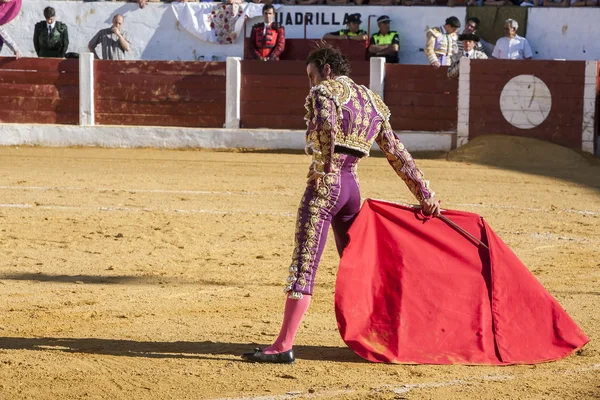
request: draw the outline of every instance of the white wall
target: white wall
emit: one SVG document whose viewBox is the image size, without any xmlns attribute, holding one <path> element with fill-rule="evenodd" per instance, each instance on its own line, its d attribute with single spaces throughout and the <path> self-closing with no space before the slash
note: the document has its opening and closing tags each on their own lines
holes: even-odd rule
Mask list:
<svg viewBox="0 0 600 400">
<path fill-rule="evenodd" d="M 113 14 L 118 13 L 125 15 L 124 30 L 128 33 L 132 42 L 132 49 L 129 59 L 163 60 L 177 60 L 190 61 L 201 55 L 210 57 L 215 54 L 223 60 L 228 55 L 243 55 L 243 45 L 241 41 L 234 45 L 224 46 L 199 41 L 186 32 L 178 29 L 177 22 L 169 4 L 153 3 L 141 10 L 136 3 L 113 2 L 52 1 L 36 0 L 24 0 L 20 15 L 4 27 L 19 46 L 24 56 L 35 57 L 33 38 L 34 24 L 44 19 L 42 10 L 47 6 L 55 7 L 58 20 L 67 24 L 69 28 L 70 45 L 68 52 L 81 52 L 86 51 L 88 43 L 99 29 L 110 27 Z M 12 55 L 5 45 L 1 54 L 5 56 Z"/>
<path fill-rule="evenodd" d="M 528 21 L 527 37 L 531 44 L 535 59 L 596 60 L 600 60 L 600 7 L 584 7 L 567 9 L 553 8 L 534 8 L 529 10 Z"/>
<path fill-rule="evenodd" d="M 89 41 L 99 29 L 109 27 L 112 15 L 119 12 L 125 16 L 124 30 L 128 32 L 133 44 L 129 59 L 168 60 L 179 60 L 190 61 L 203 54 L 209 60 L 213 55 L 222 60 L 227 56 L 243 57 L 243 44 L 241 40 L 232 45 L 219 45 L 202 42 L 179 28 L 170 4 L 152 3 L 141 9 L 134 3 L 112 2 L 98 2 L 26 0 L 18 17 L 5 27 L 10 35 L 16 40 L 24 56 L 35 57 L 32 39 L 35 24 L 43 19 L 43 8 L 50 5 L 56 9 L 57 19 L 69 25 L 70 41 L 69 51 L 80 52 L 85 50 Z M 464 20 L 466 8 L 421 7 L 380 7 L 284 6 L 279 9 L 284 25 L 289 15 L 294 23 L 286 25 L 286 36 L 290 38 L 304 38 L 304 27 L 302 23 L 294 24 L 297 20 L 302 21 L 305 13 L 313 13 L 313 25 L 308 25 L 307 38 L 319 39 L 327 32 L 341 29 L 345 13 L 362 12 L 363 29 L 368 30 L 368 15 L 373 15 L 371 26 L 373 33 L 377 30 L 375 18 L 385 13 L 392 18 L 392 28 L 399 31 L 401 39 L 401 47 L 400 56 L 404 63 L 417 64 L 427 63 L 424 54 L 418 50 L 424 47 L 426 26 L 440 26 L 448 16 L 454 15 Z M 247 21 L 248 33 L 252 25 L 261 21 L 260 17 Z M 12 55 L 5 45 L 1 55 L 6 56 Z M 315 24 L 319 13 L 319 25 Z"/>
<path fill-rule="evenodd" d="M 169 4 L 153 3 L 140 10 L 136 3 L 110 2 L 94 2 L 43 0 L 25 0 L 20 15 L 5 28 L 17 42 L 25 56 L 35 56 L 32 40 L 34 24 L 43 19 L 42 9 L 49 5 L 57 10 L 58 19 L 68 24 L 72 43 L 68 51 L 79 52 L 85 50 L 88 42 L 99 29 L 110 26 L 111 15 L 118 12 L 125 15 L 125 27 L 134 42 L 130 59 L 167 60 L 193 60 L 202 54 L 209 59 L 214 55 L 223 61 L 226 56 L 243 57 L 243 45 L 241 40 L 232 45 L 217 45 L 199 41 L 179 28 Z M 313 24 L 308 26 L 307 37 L 317 39 L 327 32 L 340 29 L 345 13 L 358 12 L 362 14 L 363 23 L 362 27 L 366 30 L 369 15 L 389 15 L 392 20 L 392 28 L 399 31 L 401 39 L 400 59 L 403 64 L 426 64 L 424 52 L 418 51 L 425 45 L 425 31 L 427 27 L 440 25 L 448 17 L 453 15 L 463 20 L 466 14 L 466 7 L 418 7 L 344 6 L 340 7 L 326 6 L 282 6 L 279 11 L 286 27 L 287 38 L 304 38 L 303 18 L 305 13 L 312 13 Z M 600 8 L 588 8 L 582 9 L 529 8 L 528 36 L 535 53 L 533 57 L 543 59 L 564 58 L 570 60 L 600 60 Z M 255 23 L 260 22 L 260 17 L 248 21 L 247 30 Z M 372 17 L 371 31 L 377 31 L 376 23 Z M 5 47 L 1 55 L 10 55 L 10 51 Z M 286 24 L 289 15 L 293 24 Z M 315 23 L 319 13 L 319 24 Z"/>
<path fill-rule="evenodd" d="M 148 147 L 161 148 L 244 148 L 267 149 L 290 149 L 303 150 L 305 145 L 305 131 L 299 130 L 237 129 L 188 128 L 166 127 L 112 126 L 43 125 L 42 130 L 39 125 L 17 124 L 0 124 L 0 146 L 33 145 L 57 147 L 76 146 L 93 146 L 123 148 Z M 398 136 L 409 151 L 450 151 L 452 142 L 452 133 L 405 132 L 399 131 Z M 374 145 L 372 150 L 379 151 L 378 147 Z"/>
</svg>

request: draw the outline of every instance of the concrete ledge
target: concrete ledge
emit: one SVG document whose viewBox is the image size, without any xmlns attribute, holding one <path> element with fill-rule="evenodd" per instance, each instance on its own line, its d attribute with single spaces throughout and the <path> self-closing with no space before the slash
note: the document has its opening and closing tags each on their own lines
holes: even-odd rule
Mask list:
<svg viewBox="0 0 600 400">
<path fill-rule="evenodd" d="M 295 130 L 245 129 L 157 127 L 122 126 L 95 126 L 0 124 L 0 145 L 6 146 L 19 145 L 34 145 L 54 147 L 83 146 L 118 148 L 150 147 L 159 148 L 212 148 L 216 149 L 233 148 L 268 149 L 305 149 L 305 131 Z M 399 131 L 398 133 L 405 146 L 411 151 L 450 151 L 454 132 L 415 132 Z"/>
</svg>

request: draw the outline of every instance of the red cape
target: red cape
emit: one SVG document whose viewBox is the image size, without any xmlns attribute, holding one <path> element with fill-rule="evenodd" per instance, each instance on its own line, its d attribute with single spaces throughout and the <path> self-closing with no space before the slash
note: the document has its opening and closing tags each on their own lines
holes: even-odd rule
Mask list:
<svg viewBox="0 0 600 400">
<path fill-rule="evenodd" d="M 14 0 L 7 3 L 0 3 L 0 25 L 6 24 L 13 20 L 18 14 L 21 8 L 22 0 Z"/>
<path fill-rule="evenodd" d="M 336 282 L 335 305 L 339 331 L 346 344 L 361 357 L 374 362 L 438 364 L 523 364 L 536 363 L 563 358 L 589 341 L 587 337 L 563 309 L 479 215 L 456 211 L 443 211 L 444 215 L 489 246 L 489 251 L 466 237 L 439 219 L 424 219 L 416 209 L 382 201 L 366 200 L 349 232 L 350 241 L 342 256 Z"/>
</svg>

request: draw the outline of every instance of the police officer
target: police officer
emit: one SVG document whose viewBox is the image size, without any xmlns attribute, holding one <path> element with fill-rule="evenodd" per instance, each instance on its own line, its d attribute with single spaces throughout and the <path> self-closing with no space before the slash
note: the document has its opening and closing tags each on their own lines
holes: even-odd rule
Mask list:
<svg viewBox="0 0 600 400">
<path fill-rule="evenodd" d="M 331 32 L 324 35 L 323 39 L 347 39 L 360 41 L 364 41 L 368 40 L 368 35 L 364 30 L 360 29 L 361 19 L 361 14 L 357 13 L 351 14 L 347 17 L 346 25 L 347 23 L 347 29 L 343 29 L 338 31 Z"/>
<path fill-rule="evenodd" d="M 399 61 L 398 55 L 399 47 L 399 34 L 395 31 L 390 31 L 390 18 L 385 15 L 379 17 L 377 20 L 379 31 L 373 35 L 370 40 L 369 53 L 370 57 L 385 57 L 387 63 L 398 63 Z"/>
<path fill-rule="evenodd" d="M 38 57 L 57 58 L 64 58 L 69 44 L 68 31 L 67 27 L 63 22 L 56 21 L 54 8 L 50 7 L 46 7 L 44 10 L 44 16 L 46 20 L 39 22 L 35 25 L 33 41 L 34 41 L 34 47 Z"/>
<path fill-rule="evenodd" d="M 266 4 L 263 8 L 263 14 L 264 22 L 254 25 L 251 32 L 251 45 L 254 59 L 263 61 L 278 60 L 285 47 L 285 34 L 284 27 L 274 21 L 275 15 L 274 6 L 270 4 Z"/>
</svg>

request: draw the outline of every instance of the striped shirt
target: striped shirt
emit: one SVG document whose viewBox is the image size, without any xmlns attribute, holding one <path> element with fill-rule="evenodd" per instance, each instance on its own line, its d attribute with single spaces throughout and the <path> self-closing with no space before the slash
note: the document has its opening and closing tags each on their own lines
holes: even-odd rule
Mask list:
<svg viewBox="0 0 600 400">
<path fill-rule="evenodd" d="M 98 32 L 90 42 L 89 45 L 94 50 L 98 44 L 101 44 L 102 54 L 102 59 L 107 60 L 125 60 L 125 51 L 123 48 L 117 35 L 112 32 L 112 26 L 111 28 L 103 29 Z M 121 34 L 127 43 L 131 43 L 126 32 L 121 31 Z"/>
<path fill-rule="evenodd" d="M 19 52 L 17 45 L 2 26 L 0 26 L 0 37 L 4 43 L 6 43 L 9 48 L 15 53 Z M 1 50 L 1 46 L 0 44 L 0 48 Z"/>
</svg>

